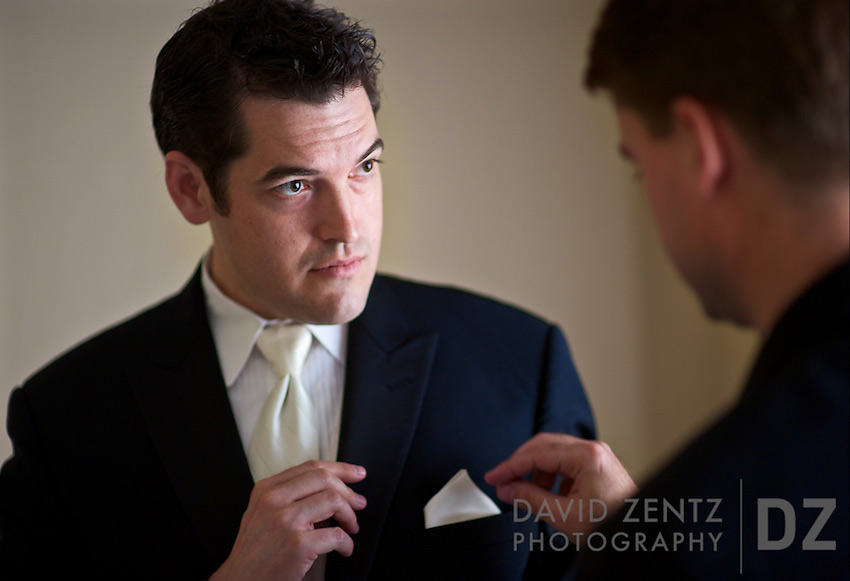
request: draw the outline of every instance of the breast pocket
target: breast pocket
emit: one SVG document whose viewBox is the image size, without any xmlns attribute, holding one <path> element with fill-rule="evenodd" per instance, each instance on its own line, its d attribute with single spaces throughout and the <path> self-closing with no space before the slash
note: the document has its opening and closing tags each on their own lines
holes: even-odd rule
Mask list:
<svg viewBox="0 0 850 581">
<path fill-rule="evenodd" d="M 512 512 L 502 514 L 418 531 L 415 537 L 416 558 L 410 573 L 417 579 L 472 579 L 476 578 L 500 580 L 521 579 L 528 558 L 527 543 L 518 543 L 515 549 L 516 535 L 527 535 L 538 529 L 534 523 L 514 523 Z"/>
</svg>

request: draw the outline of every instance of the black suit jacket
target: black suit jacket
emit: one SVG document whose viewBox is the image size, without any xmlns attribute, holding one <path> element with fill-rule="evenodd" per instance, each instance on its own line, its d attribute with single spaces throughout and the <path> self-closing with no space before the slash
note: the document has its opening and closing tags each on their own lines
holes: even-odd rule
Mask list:
<svg viewBox="0 0 850 581">
<path fill-rule="evenodd" d="M 253 483 L 230 407 L 210 330 L 198 273 L 181 293 L 148 311 L 84 343 L 47 366 L 14 391 L 9 402 L 8 427 L 15 451 L 0 474 L 0 578 L 40 578 L 42 573 L 80 571 L 86 576 L 113 578 L 199 579 L 209 576 L 229 556 Z M 424 530 L 423 505 L 460 469 L 465 467 L 481 488 L 496 498 L 481 476 L 537 431 L 546 430 L 593 437 L 592 416 L 562 335 L 557 328 L 512 308 L 464 292 L 425 286 L 378 276 L 362 316 L 351 322 L 338 459 L 366 466 L 369 476 L 353 488 L 368 498 L 368 507 L 359 513 L 353 557 L 328 556 L 327 579 L 454 578 L 509 579 L 548 571 L 544 556 L 512 547 L 514 532 L 533 533 L 533 522 L 513 523 L 508 505 L 501 516 Z"/>
<path fill-rule="evenodd" d="M 850 509 L 850 413 L 850 316 L 850 269 L 846 263 L 811 288 L 784 315 L 761 350 L 739 403 L 642 489 L 640 497 L 603 528 L 591 547 L 582 551 L 582 579 L 610 579 L 628 571 L 640 578 L 707 579 L 850 579 L 848 528 Z"/>
</svg>

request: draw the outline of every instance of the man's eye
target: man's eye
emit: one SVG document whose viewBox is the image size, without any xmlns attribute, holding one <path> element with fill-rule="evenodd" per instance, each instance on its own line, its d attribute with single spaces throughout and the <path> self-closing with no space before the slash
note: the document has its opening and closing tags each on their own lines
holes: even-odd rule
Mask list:
<svg viewBox="0 0 850 581">
<path fill-rule="evenodd" d="M 367 175 L 374 171 L 377 164 L 381 161 L 377 159 L 370 159 L 359 165 L 356 171 L 355 170 L 356 175 L 363 176 Z"/>
<path fill-rule="evenodd" d="M 295 180 L 282 184 L 276 188 L 283 194 L 287 196 L 295 195 L 301 192 L 304 188 L 304 184 L 302 180 Z"/>
</svg>

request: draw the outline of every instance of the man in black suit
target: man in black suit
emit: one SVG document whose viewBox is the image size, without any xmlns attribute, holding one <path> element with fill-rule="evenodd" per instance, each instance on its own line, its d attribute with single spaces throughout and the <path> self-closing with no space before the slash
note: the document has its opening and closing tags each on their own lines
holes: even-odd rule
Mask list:
<svg viewBox="0 0 850 581">
<path fill-rule="evenodd" d="M 668 253 L 683 277 L 697 293 L 709 315 L 756 328 L 765 341 L 738 404 L 631 498 L 636 486 L 607 446 L 562 435 L 539 434 L 486 476 L 504 501 L 512 500 L 538 514 L 552 508 L 549 520 L 582 548 L 582 577 L 611 578 L 626 574 L 644 578 L 714 579 L 744 576 L 763 579 L 848 578 L 848 431 L 850 252 L 849 122 L 848 2 L 840 0 L 610 0 L 594 36 L 586 78 L 588 87 L 609 89 L 616 105 L 624 155 L 636 165 Z M 597 531 L 588 510 L 561 514 L 554 505 L 590 506 L 595 499 L 596 514 L 626 504 Z M 566 476 L 556 495 L 547 490 L 555 473 Z M 520 480 L 535 471 L 534 481 Z"/>
<path fill-rule="evenodd" d="M 0 474 L 0 578 L 52 578 L 77 573 L 88 578 L 283 579 L 518 578 L 547 566 L 537 553 L 513 547 L 514 533 L 529 535 L 539 529 L 535 523 L 513 523 L 508 505 L 493 505 L 494 490 L 483 482 L 483 471 L 540 430 L 593 437 L 592 417 L 563 336 L 557 328 L 508 306 L 456 290 L 431 287 L 375 275 L 381 235 L 382 195 L 379 159 L 384 145 L 375 126 L 377 57 L 373 35 L 336 12 L 289 0 L 223 0 L 192 16 L 168 42 L 158 57 L 151 102 L 157 139 L 165 157 L 165 180 L 173 201 L 190 224 L 210 223 L 214 244 L 192 279 L 179 294 L 71 350 L 27 380 L 9 399 L 8 428 L 15 452 Z M 266 328 L 298 324 L 309 329 L 309 346 L 299 381 L 316 409 L 318 451 L 313 459 L 259 478 L 248 460 L 264 404 L 279 378 L 256 344 Z M 450 480 L 488 508 L 473 518 L 450 514 L 441 526 L 426 527 L 425 507 Z"/>
</svg>

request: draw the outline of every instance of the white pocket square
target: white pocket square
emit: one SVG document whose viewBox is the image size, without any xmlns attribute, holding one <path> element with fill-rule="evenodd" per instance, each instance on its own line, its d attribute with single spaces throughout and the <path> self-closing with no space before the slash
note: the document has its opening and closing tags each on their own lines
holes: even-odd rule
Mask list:
<svg viewBox="0 0 850 581">
<path fill-rule="evenodd" d="M 501 514 L 500 509 L 471 479 L 466 469 L 462 469 L 435 495 L 426 504 L 424 510 L 426 529 L 473 520 L 495 515 Z"/>
</svg>

